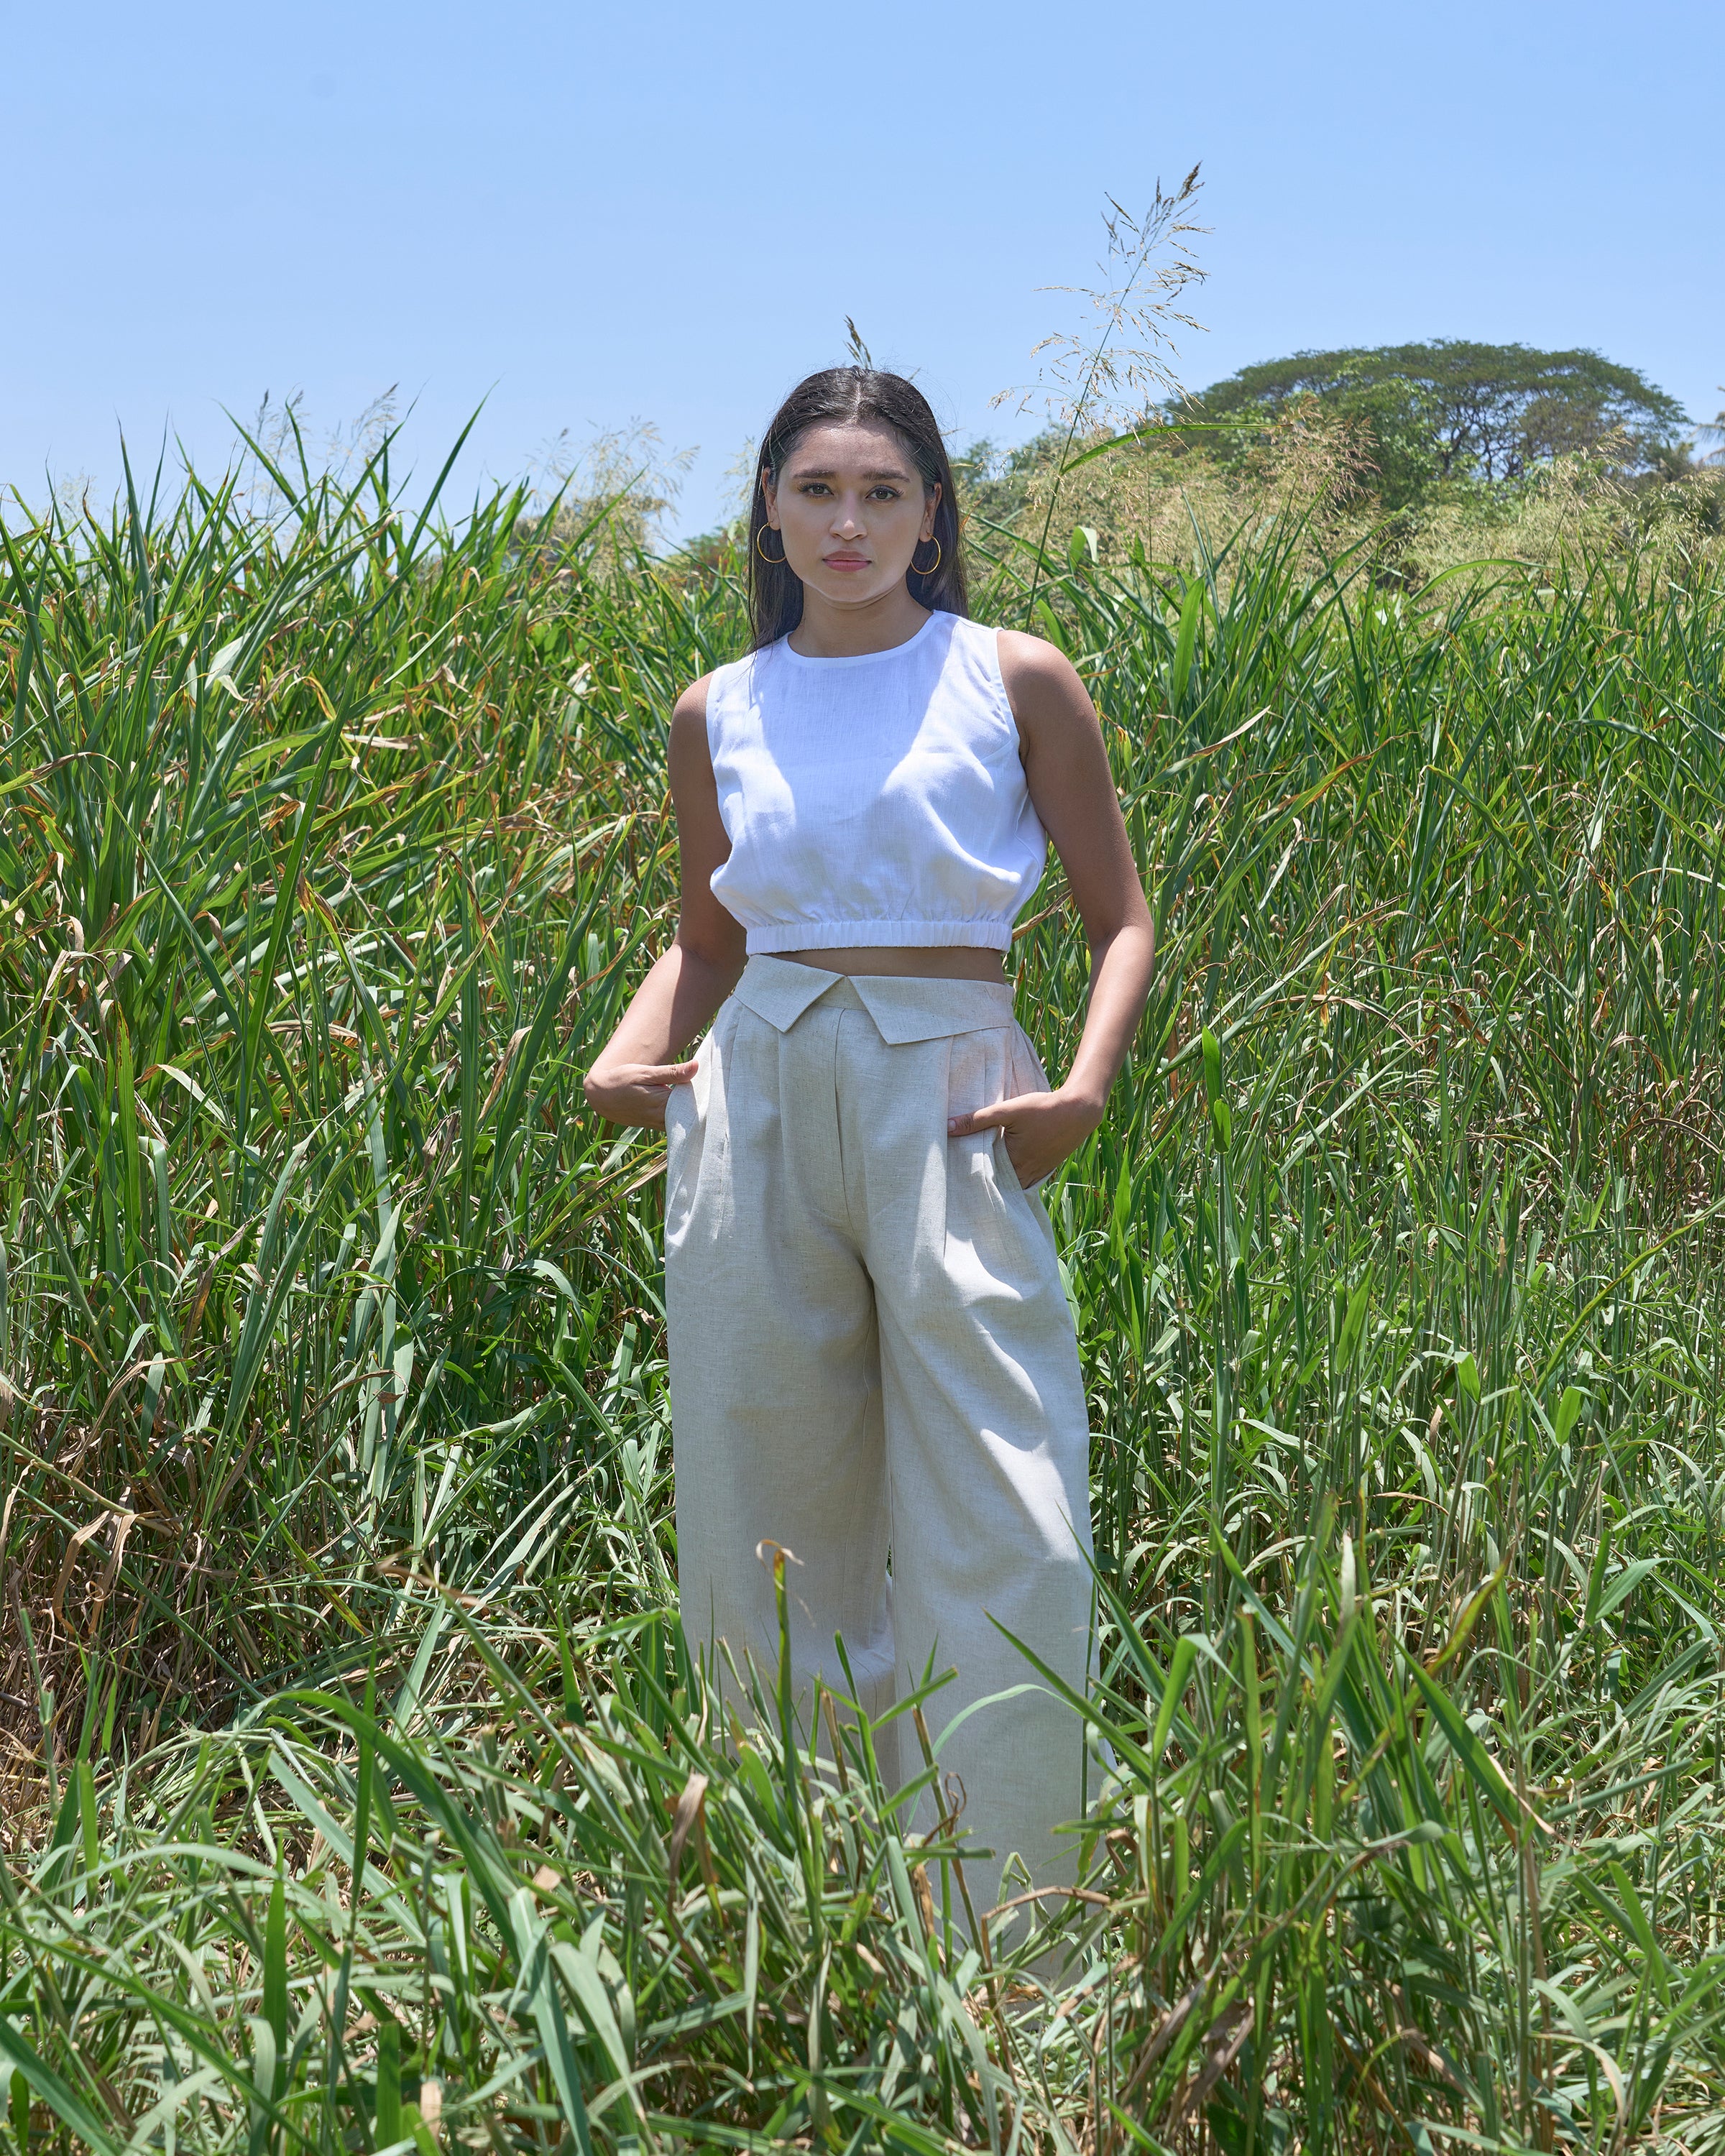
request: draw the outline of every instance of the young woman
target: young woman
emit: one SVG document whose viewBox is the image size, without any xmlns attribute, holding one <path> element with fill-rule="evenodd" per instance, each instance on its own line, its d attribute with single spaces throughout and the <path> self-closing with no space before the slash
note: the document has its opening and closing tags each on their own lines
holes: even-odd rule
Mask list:
<svg viewBox="0 0 1725 2156">
<path fill-rule="evenodd" d="M 1148 994 L 1153 933 L 1092 706 L 1072 665 L 1047 642 L 968 620 L 952 473 L 923 395 L 900 376 L 850 367 L 813 375 L 790 394 L 767 430 L 750 526 L 754 649 L 689 687 L 673 712 L 669 768 L 682 859 L 681 922 L 587 1077 L 588 1101 L 615 1122 L 667 1129 L 666 1267 L 680 1604 L 691 1645 L 773 1669 L 779 1652 L 771 1546 L 786 1550 L 795 1673 L 845 1688 L 834 1636 L 874 1716 L 933 1669 L 957 1675 L 930 1703 L 942 1774 L 960 1778 L 969 1838 L 993 1854 L 969 1873 L 990 1899 L 1014 1851 L 1040 1886 L 1066 1871 L 1053 1830 L 1081 1809 L 1083 1729 L 1041 1686 L 1008 1633 L 1081 1688 L 1090 1663 L 1088 1429 L 1076 1342 L 1039 1183 L 1096 1127 Z M 1051 1087 L 1017 1021 L 1001 956 L 1044 869 L 1046 836 L 1056 847 L 1093 955 L 1089 1014 L 1070 1072 Z"/>
</svg>

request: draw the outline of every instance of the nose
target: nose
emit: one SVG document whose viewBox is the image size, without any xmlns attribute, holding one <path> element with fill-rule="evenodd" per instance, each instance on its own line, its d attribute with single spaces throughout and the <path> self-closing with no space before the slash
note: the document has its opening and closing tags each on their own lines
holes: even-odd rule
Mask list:
<svg viewBox="0 0 1725 2156">
<path fill-rule="evenodd" d="M 853 498 L 842 500 L 836 507 L 832 528 L 835 536 L 847 539 L 859 536 L 865 528 L 857 514 L 858 506 Z"/>
</svg>

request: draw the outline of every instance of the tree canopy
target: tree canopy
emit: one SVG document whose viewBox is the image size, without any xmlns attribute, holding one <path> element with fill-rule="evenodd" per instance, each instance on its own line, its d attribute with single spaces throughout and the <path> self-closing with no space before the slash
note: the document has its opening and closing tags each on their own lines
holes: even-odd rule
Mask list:
<svg viewBox="0 0 1725 2156">
<path fill-rule="evenodd" d="M 1451 339 L 1431 342 L 1300 353 L 1246 368 L 1172 409 L 1209 421 L 1250 416 L 1255 407 L 1269 418 L 1297 395 L 1312 394 L 1363 423 L 1370 437 L 1383 498 L 1390 507 L 1414 500 L 1436 480 L 1513 480 L 1557 455 L 1589 446 L 1616 429 L 1630 438 L 1629 465 L 1644 470 L 1658 463 L 1686 417 L 1680 405 L 1639 372 L 1585 348 L 1558 352 Z"/>
</svg>

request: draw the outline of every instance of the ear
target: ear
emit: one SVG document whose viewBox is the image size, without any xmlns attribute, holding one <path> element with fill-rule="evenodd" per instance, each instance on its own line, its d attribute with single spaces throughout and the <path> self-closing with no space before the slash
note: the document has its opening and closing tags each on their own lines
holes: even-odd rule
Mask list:
<svg viewBox="0 0 1725 2156">
<path fill-rule="evenodd" d="M 927 490 L 924 516 L 921 537 L 925 541 L 934 537 L 934 520 L 942 496 L 942 488 L 937 480 Z"/>
<path fill-rule="evenodd" d="M 766 508 L 768 523 L 774 529 L 779 529 L 777 509 L 777 488 L 769 467 L 762 465 L 759 482 Z"/>
</svg>

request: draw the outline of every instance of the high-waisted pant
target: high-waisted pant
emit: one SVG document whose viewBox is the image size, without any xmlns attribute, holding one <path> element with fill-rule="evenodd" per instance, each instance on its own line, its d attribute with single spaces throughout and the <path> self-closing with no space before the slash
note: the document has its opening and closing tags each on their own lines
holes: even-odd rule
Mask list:
<svg viewBox="0 0 1725 2156">
<path fill-rule="evenodd" d="M 1047 1084 L 1003 983 L 839 976 L 784 959 L 754 957 L 698 1050 L 696 1081 L 670 1096 L 666 1266 L 680 1604 L 691 1647 L 776 1671 L 780 1635 L 767 1542 L 785 1548 L 793 1671 L 804 1701 L 815 1674 L 849 1691 L 833 1643 L 841 1635 L 865 1710 L 877 1716 L 934 1670 L 957 1671 L 924 1709 L 943 1778 L 957 1774 L 966 1796 L 960 1830 L 994 1856 L 966 1866 L 979 1911 L 995 1897 L 1003 1862 L 1016 1851 L 1039 1886 L 1071 1876 L 1071 1843 L 1052 1834 L 1083 1807 L 1084 1728 L 1006 1634 L 1081 1691 L 1088 1673 L 1091 1610 L 1086 1410 L 1071 1320 L 1042 1200 L 1020 1186 L 999 1131 L 949 1140 L 947 1118 Z M 917 1739 L 904 1727 L 896 1754 L 906 1780 L 922 1766 Z M 926 1832 L 935 1815 L 925 1796 L 916 1825 Z"/>
</svg>

